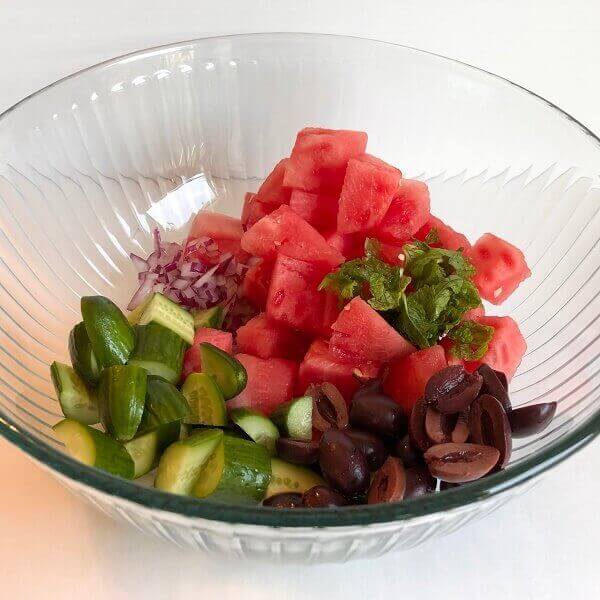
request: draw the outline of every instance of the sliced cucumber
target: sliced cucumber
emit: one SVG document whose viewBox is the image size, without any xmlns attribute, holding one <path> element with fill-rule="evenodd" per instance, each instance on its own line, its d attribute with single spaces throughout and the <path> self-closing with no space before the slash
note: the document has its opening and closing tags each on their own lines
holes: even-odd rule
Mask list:
<svg viewBox="0 0 600 600">
<path fill-rule="evenodd" d="M 164 424 L 153 430 L 138 436 L 123 444 L 125 448 L 131 457 L 134 463 L 134 478 L 138 478 L 146 474 L 156 466 L 161 455 L 165 448 L 178 440 L 180 431 L 178 421 Z"/>
<path fill-rule="evenodd" d="M 159 293 L 155 293 L 151 298 L 144 310 L 139 320 L 139 325 L 145 325 L 151 322 L 158 323 L 176 333 L 189 344 L 193 344 L 194 336 L 194 318 L 188 311 L 163 295 Z"/>
<path fill-rule="evenodd" d="M 218 429 L 208 429 L 193 434 L 185 439 L 171 444 L 165 451 L 160 459 L 155 482 L 155 487 L 161 490 L 173 493 L 186 495 L 191 493 L 204 468 L 219 446 L 223 437 L 223 432 Z"/>
<path fill-rule="evenodd" d="M 71 360 L 73 367 L 85 382 L 91 386 L 96 386 L 98 382 L 100 371 L 97 360 L 95 355 L 84 323 L 80 322 L 71 330 L 69 338 L 69 349 Z"/>
<path fill-rule="evenodd" d="M 229 414 L 231 420 L 247 434 L 252 440 L 260 445 L 264 446 L 271 455 L 275 455 L 275 444 L 280 435 L 278 430 L 272 421 L 263 414 L 258 411 L 242 408 L 231 410 Z"/>
<path fill-rule="evenodd" d="M 134 461 L 122 445 L 100 431 L 71 419 L 66 419 L 56 424 L 53 428 L 58 437 L 65 445 L 70 456 L 89 466 L 93 466 L 119 476 L 129 479 L 134 478 Z"/>
<path fill-rule="evenodd" d="M 227 423 L 227 413 L 224 398 L 220 388 L 211 375 L 204 373 L 192 373 L 186 379 L 182 387 L 182 393 L 189 405 L 189 413 L 183 420 L 189 424 L 198 424 L 214 426 L 225 426 Z"/>
<path fill-rule="evenodd" d="M 51 366 L 51 376 L 62 411 L 66 417 L 87 425 L 97 424 L 100 421 L 97 401 L 95 393 L 88 390 L 83 380 L 74 369 L 67 365 L 57 362 L 53 362 Z"/>
<path fill-rule="evenodd" d="M 271 481 L 264 497 L 269 497 L 284 492 L 294 492 L 303 493 L 314 486 L 325 484 L 324 480 L 318 474 L 307 468 L 292 464 L 277 458 L 272 458 L 271 463 L 271 468 L 272 472 Z"/>
<path fill-rule="evenodd" d="M 134 437 L 140 424 L 143 415 L 147 386 L 147 373 L 143 368 L 132 365 L 117 366 L 105 368 L 101 375 L 98 393 L 98 398 L 101 420 L 107 432 L 119 441 L 128 441 Z"/>
<path fill-rule="evenodd" d="M 110 300 L 101 296 L 91 296 L 81 298 L 81 310 L 85 327 L 99 367 L 101 369 L 114 365 L 122 365 L 126 363 L 135 345 L 135 338 L 133 329 L 119 308 Z"/>
<path fill-rule="evenodd" d="M 237 395 L 246 387 L 247 381 L 247 374 L 245 368 L 237 359 L 210 343 L 205 342 L 200 344 L 200 354 L 203 373 L 212 374 L 224 395 L 225 399 L 230 399 Z"/>
<path fill-rule="evenodd" d="M 224 435 L 222 443 L 216 453 L 206 471 L 201 474 L 194 489 L 194 496 L 205 497 L 209 495 L 213 499 L 236 503 L 244 502 L 257 503 L 263 499 L 271 478 L 271 468 L 269 452 L 264 447 L 251 441 L 228 435 Z"/>
<path fill-rule="evenodd" d="M 190 410 L 187 400 L 179 390 L 173 385 L 164 379 L 154 376 L 148 376 L 147 383 L 146 401 L 143 415 L 138 430 L 138 434 L 152 430 L 162 425 L 174 422 L 181 422 L 183 418 L 187 416 Z"/>
<path fill-rule="evenodd" d="M 312 440 L 312 412 L 313 402 L 311 397 L 304 396 L 279 405 L 271 415 L 271 419 L 279 429 L 283 436 L 301 440 Z"/>
<path fill-rule="evenodd" d="M 181 376 L 184 357 L 187 345 L 180 335 L 158 323 L 152 322 L 146 325 L 139 325 L 135 327 L 136 341 L 134 349 L 129 359 L 129 364 L 135 364 L 147 370 L 149 374 L 161 377 L 172 383 L 177 383 Z"/>
<path fill-rule="evenodd" d="M 137 308 L 127 314 L 127 318 L 131 325 L 137 325 L 142 315 L 152 298 L 154 294 L 149 294 Z"/>
<path fill-rule="evenodd" d="M 225 312 L 222 306 L 216 306 L 202 310 L 198 309 L 191 312 L 194 319 L 194 326 L 196 329 L 203 328 L 208 328 L 219 329 L 222 327 L 225 316 Z"/>
</svg>

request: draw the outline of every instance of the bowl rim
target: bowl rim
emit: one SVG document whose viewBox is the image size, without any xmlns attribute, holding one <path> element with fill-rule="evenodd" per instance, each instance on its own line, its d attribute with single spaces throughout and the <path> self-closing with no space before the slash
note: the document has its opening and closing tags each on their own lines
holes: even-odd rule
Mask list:
<svg viewBox="0 0 600 600">
<path fill-rule="evenodd" d="M 525 483 L 558 464 L 591 442 L 600 432 L 600 406 L 580 425 L 549 444 L 546 448 L 518 461 L 508 469 L 467 485 L 447 490 L 442 494 L 433 494 L 392 504 L 350 506 L 339 510 L 323 509 L 300 509 L 285 511 L 259 506 L 234 505 L 208 501 L 170 494 L 116 477 L 93 467 L 86 466 L 24 431 L 0 408 L 0 435 L 42 464 L 77 483 L 94 488 L 99 491 L 150 509 L 166 511 L 180 516 L 232 523 L 289 528 L 342 527 L 409 520 L 463 507 L 492 497 Z M 311 38 L 336 39 L 393 47 L 425 55 L 470 69 L 502 82 L 523 92 L 551 108 L 578 128 L 600 147 L 600 139 L 582 123 L 545 98 L 506 78 L 464 62 L 431 52 L 400 44 L 356 36 L 316 33 L 286 32 L 260 32 L 209 36 L 151 47 L 127 53 L 79 70 L 47 85 L 27 96 L 0 114 L 0 123 L 21 106 L 55 86 L 84 74 L 133 58 L 142 58 L 146 53 L 165 52 L 211 40 L 269 37 Z"/>
</svg>

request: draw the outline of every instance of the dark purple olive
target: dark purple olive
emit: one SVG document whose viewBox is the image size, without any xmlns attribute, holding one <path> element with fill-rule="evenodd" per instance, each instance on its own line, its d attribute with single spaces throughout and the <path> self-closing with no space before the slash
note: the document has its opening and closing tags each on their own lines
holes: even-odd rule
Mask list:
<svg viewBox="0 0 600 600">
<path fill-rule="evenodd" d="M 406 432 L 406 418 L 401 408 L 394 400 L 387 396 L 382 394 L 366 394 L 353 397 L 350 413 L 350 422 L 353 426 L 370 431 L 378 435 L 394 437 L 398 437 L 402 435 Z"/>
<path fill-rule="evenodd" d="M 550 402 L 521 407 L 508 412 L 508 416 L 512 431 L 513 437 L 519 438 L 533 435 L 542 431 L 550 424 L 556 412 L 557 408 L 556 402 Z"/>
<path fill-rule="evenodd" d="M 470 374 L 461 365 L 454 365 L 445 368 L 433 375 L 427 382 L 424 394 L 426 402 L 440 412 L 446 414 L 454 414 L 466 410 L 478 395 L 482 384 L 482 377 L 477 373 Z"/>
<path fill-rule="evenodd" d="M 462 483 L 476 480 L 490 472 L 498 462 L 501 453 L 495 448 L 477 444 L 465 443 L 461 444 L 449 443 L 432 446 L 426 451 L 424 457 L 430 472 L 434 477 L 450 483 Z"/>
<path fill-rule="evenodd" d="M 268 507 L 281 509 L 286 508 L 297 508 L 302 506 L 303 497 L 302 494 L 293 492 L 283 492 L 270 497 L 263 500 L 263 506 L 268 506 Z"/>
<path fill-rule="evenodd" d="M 350 437 L 340 430 L 331 429 L 323 433 L 319 448 L 319 464 L 323 475 L 332 487 L 347 497 L 352 497 L 360 495 L 368 489 L 370 481 L 370 473 L 367 461 L 364 455 Z"/>
<path fill-rule="evenodd" d="M 437 444 L 454 442 L 455 443 L 461 443 L 466 442 L 469 436 L 468 414 L 468 410 L 461 413 L 449 414 L 444 414 L 430 406 L 427 410 L 425 420 L 425 428 L 427 435 L 433 444 Z"/>
<path fill-rule="evenodd" d="M 348 424 L 348 411 L 346 402 L 337 388 L 328 382 L 317 386 L 315 385 L 311 386 L 307 392 L 313 399 L 313 410 L 312 421 L 314 429 L 322 432 L 332 428 L 337 429 L 344 429 Z"/>
<path fill-rule="evenodd" d="M 505 373 L 498 370 L 493 370 L 502 385 L 507 392 L 509 388 L 508 381 L 507 377 Z"/>
<path fill-rule="evenodd" d="M 406 434 L 394 444 L 391 454 L 401 459 L 406 469 L 410 468 L 422 463 L 423 460 L 421 451 L 414 447 L 410 440 L 409 434 Z"/>
<path fill-rule="evenodd" d="M 430 473 L 427 467 L 423 464 L 412 467 L 405 470 L 406 488 L 404 498 L 407 499 L 422 496 L 434 492 L 436 488 L 436 481 Z"/>
<path fill-rule="evenodd" d="M 509 461 L 512 450 L 512 439 L 511 428 L 505 411 L 501 403 L 494 397 L 486 394 L 479 397 L 471 406 L 469 418 L 469 428 L 471 432 L 471 440 L 475 443 L 496 448 L 499 453 L 498 469 L 504 467 Z"/>
<path fill-rule="evenodd" d="M 440 484 L 440 491 L 443 491 L 461 486 L 463 484 L 455 483 L 448 483 L 450 482 L 441 481 Z"/>
<path fill-rule="evenodd" d="M 373 379 L 362 385 L 354 394 L 354 398 L 364 395 L 380 394 L 384 392 L 382 390 L 383 388 L 382 379 L 378 378 L 377 379 Z"/>
<path fill-rule="evenodd" d="M 505 374 L 499 371 L 495 371 L 488 364 L 483 364 L 478 367 L 476 372 L 480 374 L 483 380 L 483 381 L 480 393 L 482 395 L 486 394 L 495 397 L 502 405 L 506 412 L 511 411 L 511 404 L 508 393 L 507 379 Z"/>
<path fill-rule="evenodd" d="M 371 471 L 375 471 L 381 467 L 385 461 L 388 454 L 386 450 L 385 445 L 382 440 L 372 433 L 355 429 L 348 428 L 343 431 L 349 436 L 364 455 Z"/>
<path fill-rule="evenodd" d="M 306 508 L 329 508 L 341 506 L 345 506 L 347 502 L 343 496 L 334 490 L 324 485 L 318 485 L 306 491 L 302 497 L 302 506 Z"/>
<path fill-rule="evenodd" d="M 277 439 L 276 444 L 276 448 L 277 456 L 282 459 L 291 463 L 303 465 L 310 465 L 318 462 L 319 450 L 319 445 L 317 442 L 305 441 L 282 437 Z"/>
<path fill-rule="evenodd" d="M 368 504 L 396 502 L 401 501 L 404 497 L 406 486 L 405 471 L 401 461 L 395 457 L 388 457 L 384 464 L 376 473 L 372 481 L 369 491 L 367 500 Z"/>
<path fill-rule="evenodd" d="M 409 422 L 409 433 L 411 444 L 423 452 L 427 450 L 432 444 L 426 432 L 425 425 L 426 417 L 428 406 L 424 398 L 420 398 L 413 406 Z"/>
</svg>

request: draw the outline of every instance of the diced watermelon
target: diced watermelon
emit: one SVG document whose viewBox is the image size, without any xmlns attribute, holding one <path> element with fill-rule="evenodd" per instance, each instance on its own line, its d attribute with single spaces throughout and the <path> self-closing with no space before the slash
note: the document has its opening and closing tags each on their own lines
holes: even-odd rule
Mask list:
<svg viewBox="0 0 600 600">
<path fill-rule="evenodd" d="M 475 308 L 469 310 L 463 314 L 461 320 L 477 320 L 485 315 L 485 310 L 482 304 Z"/>
<path fill-rule="evenodd" d="M 274 211 L 277 205 L 262 202 L 257 194 L 249 192 L 245 194 L 244 204 L 241 218 L 243 229 L 247 230 L 251 227 L 263 217 Z"/>
<path fill-rule="evenodd" d="M 403 251 L 403 246 L 399 246 L 391 244 L 380 242 L 380 258 L 385 262 L 391 265 L 400 266 L 404 264 L 405 257 Z"/>
<path fill-rule="evenodd" d="M 385 319 L 360 297 L 355 297 L 342 309 L 337 320 L 333 323 L 330 344 L 331 353 L 342 362 L 346 362 L 358 366 L 367 363 L 384 364 L 413 352 L 417 350 L 391 326 Z"/>
<path fill-rule="evenodd" d="M 237 330 L 236 339 L 239 352 L 263 358 L 270 358 L 274 357 L 301 360 L 308 348 L 308 342 L 305 336 L 268 317 L 265 313 L 261 313 Z"/>
<path fill-rule="evenodd" d="M 243 230 L 241 220 L 233 217 L 218 213 L 207 211 L 200 211 L 196 216 L 191 227 L 188 239 L 194 239 L 205 236 L 218 240 L 240 240 L 243 234 Z"/>
<path fill-rule="evenodd" d="M 310 191 L 328 191 L 338 195 L 343 183 L 347 165 L 349 160 L 364 153 L 366 148 L 367 140 L 367 133 L 358 131 L 336 130 L 317 128 L 305 128 L 299 132 L 285 172 L 284 185 L 288 187 Z"/>
<path fill-rule="evenodd" d="M 262 259 L 250 266 L 243 280 L 241 290 L 241 295 L 245 298 L 256 308 L 263 310 L 266 306 L 267 298 L 273 270 L 274 262 L 266 259 Z"/>
<path fill-rule="evenodd" d="M 340 252 L 344 256 L 346 260 L 350 260 L 364 256 L 364 245 L 366 237 L 363 233 L 343 234 L 334 231 L 323 234 L 328 244 Z"/>
<path fill-rule="evenodd" d="M 289 206 L 301 217 L 319 231 L 329 230 L 336 227 L 338 207 L 338 199 L 335 195 L 321 194 L 299 190 L 293 190 L 290 197 Z"/>
<path fill-rule="evenodd" d="M 432 228 L 436 229 L 439 238 L 439 242 L 431 244 L 432 247 L 437 247 L 455 251 L 461 249 L 465 250 L 469 249 L 471 245 L 468 240 L 463 234 L 456 231 L 441 220 L 431 214 L 427 222 L 415 235 L 416 239 L 423 241 Z"/>
<path fill-rule="evenodd" d="M 415 402 L 423 395 L 426 383 L 432 375 L 447 366 L 444 349 L 441 345 L 436 345 L 430 348 L 419 350 L 395 361 L 391 364 L 383 385 L 384 392 L 401 405 L 406 414 L 409 415 Z"/>
<path fill-rule="evenodd" d="M 285 172 L 289 159 L 283 159 L 277 163 L 272 172 L 269 174 L 260 187 L 257 194 L 261 202 L 277 206 L 289 203 L 290 194 L 290 190 L 283 186 Z"/>
<path fill-rule="evenodd" d="M 245 368 L 247 373 L 247 384 L 244 390 L 237 396 L 226 403 L 229 410 L 236 408 L 251 408 L 268 415 L 278 406 L 282 403 L 290 400 L 293 396 L 297 378 L 298 366 L 296 362 L 280 358 L 274 358 L 264 359 L 246 354 L 236 354 L 235 356 Z"/>
<path fill-rule="evenodd" d="M 231 355 L 233 347 L 233 337 L 231 333 L 211 328 L 200 328 L 196 330 L 193 345 L 185 352 L 182 376 L 183 381 L 191 372 L 201 372 L 200 344 L 204 342 L 211 343 Z"/>
<path fill-rule="evenodd" d="M 520 250 L 508 242 L 490 233 L 487 233 L 480 237 L 471 249 L 464 253 L 476 269 L 476 274 L 473 280 L 480 293 L 481 297 L 496 305 L 500 304 L 505 300 L 515 291 L 519 284 L 531 275 L 524 256 Z"/>
<path fill-rule="evenodd" d="M 279 254 L 276 260 L 267 299 L 266 311 L 270 317 L 290 327 L 310 334 L 319 335 L 326 333 L 331 323 L 331 294 L 317 289 L 327 271 L 318 265 Z"/>
<path fill-rule="evenodd" d="M 381 222 L 373 230 L 373 235 L 383 242 L 394 244 L 402 244 L 411 238 L 428 221 L 430 214 L 430 201 L 429 192 L 426 184 L 420 181 L 407 179 L 402 179 L 400 186 Z"/>
<path fill-rule="evenodd" d="M 254 256 L 263 256 L 273 257 L 276 253 L 326 266 L 330 270 L 337 266 L 344 261 L 344 257 L 327 243 L 321 234 L 299 216 L 287 205 L 282 205 L 276 210 L 262 219 L 243 235 L 241 243 L 243 249 Z"/>
<path fill-rule="evenodd" d="M 398 189 L 402 176 L 400 171 L 381 160 L 366 154 L 349 161 L 339 201 L 339 209 L 337 221 L 339 233 L 350 233 L 369 230 L 381 222 L 389 208 L 393 198 Z"/>
</svg>

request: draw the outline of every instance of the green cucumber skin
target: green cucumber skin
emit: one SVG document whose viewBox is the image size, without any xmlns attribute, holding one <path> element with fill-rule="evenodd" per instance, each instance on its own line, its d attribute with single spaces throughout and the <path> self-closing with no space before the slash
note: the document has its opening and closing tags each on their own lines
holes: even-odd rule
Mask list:
<svg viewBox="0 0 600 600">
<path fill-rule="evenodd" d="M 69 351 L 71 360 L 73 367 L 87 384 L 93 387 L 97 385 L 100 374 L 100 370 L 84 323 L 80 322 L 71 330 L 69 338 Z"/>
<path fill-rule="evenodd" d="M 133 461 L 135 466 L 134 473 L 134 478 L 138 478 L 144 475 L 150 471 L 156 466 L 163 451 L 171 444 L 177 441 L 179 437 L 179 422 L 170 422 L 163 425 L 149 432 L 138 435 L 131 440 L 123 444 Z"/>
<path fill-rule="evenodd" d="M 144 410 L 147 387 L 147 373 L 144 369 L 131 365 L 124 366 L 113 366 L 104 370 L 101 375 L 98 395 L 101 420 L 107 432 L 119 441 L 129 441 L 134 437 L 141 422 Z"/>
<path fill-rule="evenodd" d="M 156 293 L 152 295 L 138 321 L 138 325 L 146 325 L 152 322 L 158 323 L 171 330 L 181 336 L 189 345 L 193 344 L 194 336 L 194 319 L 190 312 L 181 306 L 160 293 Z"/>
<path fill-rule="evenodd" d="M 284 436 L 307 441 L 312 439 L 312 399 L 307 396 L 303 396 L 284 403 L 278 406 L 271 414 L 271 419 L 275 424 Z"/>
<path fill-rule="evenodd" d="M 210 328 L 219 329 L 222 327 L 225 315 L 224 311 L 222 306 L 215 306 L 208 309 L 193 311 L 195 329 L 204 328 Z"/>
<path fill-rule="evenodd" d="M 293 492 L 304 493 L 309 489 L 317 485 L 324 485 L 325 483 L 322 477 L 308 468 L 292 464 L 277 458 L 273 457 L 271 461 L 271 481 L 265 493 L 265 497 L 270 497 L 279 493 L 288 492 Z"/>
<path fill-rule="evenodd" d="M 129 364 L 146 363 L 150 363 L 149 367 L 142 364 L 152 375 L 162 375 L 157 372 L 152 372 L 151 362 L 167 367 L 161 371 L 172 374 L 167 379 L 172 383 L 177 383 L 180 379 L 183 365 L 184 355 L 187 348 L 186 342 L 175 332 L 155 322 L 144 325 L 139 325 L 135 327 L 136 344 L 129 358 Z"/>
<path fill-rule="evenodd" d="M 222 392 L 226 400 L 231 399 L 243 391 L 247 384 L 247 373 L 244 367 L 237 359 L 210 343 L 206 342 L 200 344 L 200 354 L 203 372 L 210 374 L 214 377 Z"/>
<path fill-rule="evenodd" d="M 236 424 L 241 429 L 255 442 L 265 447 L 271 456 L 275 454 L 275 449 L 276 441 L 280 436 L 278 429 L 270 419 L 260 412 L 251 409 L 241 408 L 230 410 L 229 415 L 232 422 Z"/>
<path fill-rule="evenodd" d="M 205 373 L 192 373 L 186 379 L 182 387 L 182 393 L 186 399 L 189 405 L 189 412 L 183 421 L 189 424 L 195 425 L 224 426 L 227 424 L 227 412 L 224 397 L 219 387 L 212 376 Z"/>
<path fill-rule="evenodd" d="M 83 380 L 73 368 L 55 361 L 50 367 L 51 377 L 61 409 L 65 417 L 87 425 L 92 425 L 98 423 L 100 419 L 97 400 L 95 392 L 88 390 Z M 64 378 L 69 378 L 65 385 Z"/>
<path fill-rule="evenodd" d="M 115 365 L 123 365 L 127 362 L 135 344 L 134 330 L 119 308 L 110 300 L 102 296 L 89 296 L 81 298 L 81 310 L 86 330 L 100 369 Z"/>
<path fill-rule="evenodd" d="M 145 407 L 141 422 L 138 429 L 138 433 L 142 433 L 172 422 L 180 422 L 190 413 L 190 408 L 186 399 L 180 391 L 173 385 L 169 382 L 161 378 L 150 375 L 147 380 L 147 386 Z"/>
</svg>

